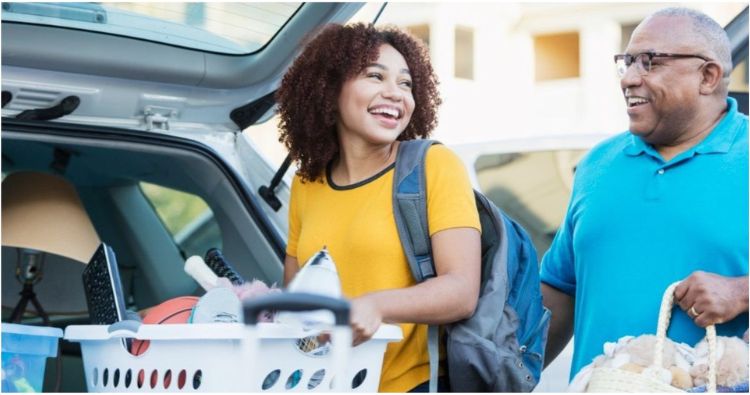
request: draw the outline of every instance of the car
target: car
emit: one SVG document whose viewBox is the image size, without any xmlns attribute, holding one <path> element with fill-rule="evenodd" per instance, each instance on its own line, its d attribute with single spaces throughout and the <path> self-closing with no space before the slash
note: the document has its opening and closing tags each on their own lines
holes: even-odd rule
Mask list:
<svg viewBox="0 0 750 395">
<path fill-rule="evenodd" d="M 53 175 L 71 185 L 99 239 L 113 248 L 119 268 L 127 308 L 135 312 L 178 296 L 200 294 L 198 284 L 182 270 L 187 257 L 205 254 L 208 248 L 219 248 L 242 276 L 272 284 L 281 280 L 287 226 L 289 187 L 285 181 L 271 186 L 276 171 L 243 130 L 274 115 L 273 93 L 303 42 L 314 28 L 330 22 L 345 23 L 363 8 L 364 3 L 182 3 L 154 5 L 131 3 L 7 3 L 2 4 L 2 170 L 4 183 L 33 172 Z M 32 281 L 14 275 L 22 264 L 23 243 L 5 244 L 17 225 L 3 221 L 3 322 L 9 322 L 25 281 L 31 282 L 41 308 L 48 314 L 49 325 L 58 327 L 89 322 L 81 277 L 86 259 L 76 259 L 50 248 Z M 86 391 L 77 344 L 62 341 L 63 381 L 59 389 L 52 385 L 60 366 L 47 368 L 47 390 Z M 29 227 L 62 229 L 58 238 L 71 241 L 80 231 L 74 223 L 58 224 L 66 215 L 47 215 Z M 41 315 L 30 302 L 19 319 L 25 323 L 42 323 Z M 183 205 L 190 214 L 175 228 L 169 212 Z M 54 195 L 40 186 L 39 193 L 47 197 Z M 42 182 L 43 178 L 26 177 L 27 182 Z M 24 196 L 31 202 L 40 196 Z M 375 13 L 362 17 L 371 21 Z"/>
<path fill-rule="evenodd" d="M 2 168 L 3 182 L 31 172 L 56 176 L 78 194 L 81 209 L 99 239 L 114 248 L 128 310 L 137 311 L 178 296 L 201 294 L 198 284 L 184 273 L 183 264 L 191 255 L 203 256 L 209 248 L 219 248 L 244 278 L 273 283 L 281 281 L 287 226 L 290 168 L 272 164 L 249 134 L 248 126 L 264 123 L 274 115 L 274 91 L 306 38 L 321 24 L 347 21 L 355 17 L 373 21 L 382 9 L 379 3 L 42 3 L 3 2 L 2 7 Z M 500 163 L 522 164 L 533 157 L 560 165 L 546 173 L 551 177 L 558 173 L 561 188 L 552 200 L 539 202 L 564 211 L 566 189 L 575 160 L 603 136 L 591 136 L 577 140 L 556 138 L 486 144 L 481 147 L 455 147 L 475 174 L 475 184 L 534 233 L 540 256 L 562 214 L 536 214 L 524 208 L 525 198 L 510 200 L 500 183 L 506 181 Z M 55 250 L 40 248 L 46 252 L 43 263 L 28 272 L 28 247 L 4 242 L 13 232 L 5 214 L 7 198 L 15 192 L 3 187 L 2 322 L 11 321 L 14 309 L 25 300 L 18 295 L 26 285 L 32 288 L 52 327 L 88 323 L 89 317 L 81 277 L 86 259 L 74 259 Z M 62 342 L 61 363 L 47 368 L 45 390 L 85 392 L 80 351 L 76 343 Z M 62 229 L 60 241 L 82 234 L 63 214 L 51 214 L 27 227 Z M 45 319 L 30 303 L 18 318 L 24 323 L 39 324 Z M 535 154 L 561 148 L 573 151 L 548 156 Z M 747 59 L 747 10 L 744 14 L 744 47 Z M 36 196 L 19 196 L 20 202 L 34 200 Z M 61 386 L 54 383 L 63 371 Z M 501 204 L 512 200 L 514 207 Z"/>
</svg>

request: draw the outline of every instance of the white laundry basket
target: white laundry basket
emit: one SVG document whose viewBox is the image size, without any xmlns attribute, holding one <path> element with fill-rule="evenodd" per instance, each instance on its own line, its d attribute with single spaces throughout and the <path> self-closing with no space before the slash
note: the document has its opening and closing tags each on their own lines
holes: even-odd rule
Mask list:
<svg viewBox="0 0 750 395">
<path fill-rule="evenodd" d="M 315 295 L 281 294 L 264 297 L 245 307 L 246 324 L 190 324 L 144 325 L 134 321 L 124 321 L 110 326 L 96 325 L 70 326 L 65 329 L 65 340 L 81 343 L 87 387 L 90 392 L 313 392 L 336 391 L 377 392 L 384 353 L 388 342 L 401 340 L 402 336 L 399 326 L 383 325 L 371 340 L 351 349 L 351 334 L 348 324 L 348 303 Z M 257 313 L 268 308 L 273 305 L 275 309 L 296 311 L 326 308 L 335 312 L 337 325 L 333 327 L 330 352 L 317 356 L 305 349 L 305 344 L 301 340 L 317 333 L 294 326 L 274 323 L 255 323 Z M 150 339 L 150 345 L 144 354 L 134 356 L 125 349 L 122 338 Z M 338 307 L 331 308 L 330 301 L 336 301 Z M 345 311 L 341 310 L 341 302 L 346 304 Z"/>
</svg>

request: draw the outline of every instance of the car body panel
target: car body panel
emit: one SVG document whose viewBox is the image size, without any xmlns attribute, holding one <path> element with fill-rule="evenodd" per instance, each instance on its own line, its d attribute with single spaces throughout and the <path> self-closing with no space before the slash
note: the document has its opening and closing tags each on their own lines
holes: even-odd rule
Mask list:
<svg viewBox="0 0 750 395">
<path fill-rule="evenodd" d="M 147 116 L 154 113 L 167 118 L 170 133 L 184 133 L 187 138 L 202 131 L 221 132 L 237 132 L 240 128 L 228 117 L 232 110 L 273 92 L 309 32 L 324 23 L 346 21 L 362 7 L 363 3 L 306 3 L 261 51 L 243 56 L 212 53 L 157 43 L 140 39 L 66 28 L 4 21 L 2 27 L 3 69 L 3 90 L 12 93 L 13 99 L 3 109 L 3 116 L 11 117 L 34 103 L 28 98 L 43 96 L 47 101 L 37 104 L 54 103 L 71 94 L 83 95 L 80 107 L 72 114 L 59 121 L 148 130 Z M 76 51 L 70 51 L 71 43 L 76 43 Z M 167 128 L 150 128 L 154 131 L 165 131 Z M 16 41 L 14 37 L 25 37 Z"/>
</svg>

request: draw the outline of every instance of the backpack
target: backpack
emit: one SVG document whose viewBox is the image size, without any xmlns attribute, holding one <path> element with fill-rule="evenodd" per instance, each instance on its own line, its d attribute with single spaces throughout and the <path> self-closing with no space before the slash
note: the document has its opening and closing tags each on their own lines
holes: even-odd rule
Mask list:
<svg viewBox="0 0 750 395">
<path fill-rule="evenodd" d="M 474 192 L 482 230 L 481 243 L 482 254 L 480 292 L 476 309 L 471 318 L 445 325 L 448 376 L 451 390 L 455 392 L 529 392 L 536 386 L 542 370 L 550 313 L 542 304 L 539 269 L 536 252 L 531 240 L 523 228 L 507 216 L 480 192 Z M 425 161 L 427 149 L 438 142 L 427 140 L 401 141 L 397 154 L 393 193 L 394 214 L 400 239 L 412 273 L 418 283 L 436 275 L 432 259 L 427 220 Z M 430 356 L 430 392 L 436 392 L 438 363 L 438 327 L 431 324 L 428 328 L 428 348 Z"/>
</svg>

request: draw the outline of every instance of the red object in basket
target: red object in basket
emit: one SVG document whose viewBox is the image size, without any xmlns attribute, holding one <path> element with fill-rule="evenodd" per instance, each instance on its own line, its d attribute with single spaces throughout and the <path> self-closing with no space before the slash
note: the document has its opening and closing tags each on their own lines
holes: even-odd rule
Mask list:
<svg viewBox="0 0 750 395">
<path fill-rule="evenodd" d="M 193 307 L 197 304 L 199 297 L 193 296 L 183 296 L 170 299 L 150 309 L 144 317 L 142 321 L 143 324 L 183 324 L 188 323 Z M 149 347 L 150 341 L 134 339 L 131 348 L 131 354 L 138 356 L 144 353 Z"/>
</svg>

